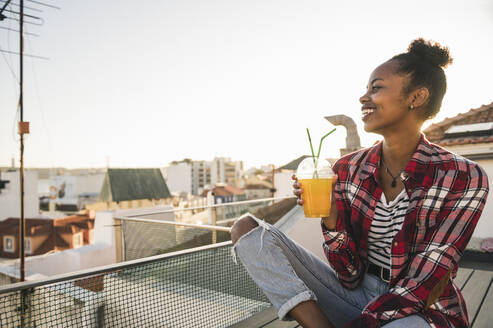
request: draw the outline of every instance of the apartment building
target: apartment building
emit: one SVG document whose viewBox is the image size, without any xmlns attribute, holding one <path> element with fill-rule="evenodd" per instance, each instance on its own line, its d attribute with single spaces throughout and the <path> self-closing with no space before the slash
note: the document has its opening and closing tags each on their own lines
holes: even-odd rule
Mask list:
<svg viewBox="0 0 493 328">
<path fill-rule="evenodd" d="M 174 161 L 166 168 L 167 182 L 170 191 L 176 193 L 185 192 L 195 195 L 199 195 L 203 190 L 219 183 L 223 183 L 239 187 L 243 168 L 243 162 L 239 161 L 233 161 L 229 158 L 221 157 L 217 157 L 210 161 L 185 159 L 181 161 Z"/>
<path fill-rule="evenodd" d="M 55 252 L 73 248 L 77 248 L 91 243 L 93 239 L 94 218 L 88 213 L 74 215 L 58 218 L 43 217 L 29 218 L 26 219 L 25 250 L 26 255 L 29 256 L 45 254 L 49 252 Z M 19 258 L 19 218 L 9 218 L 0 223 L 0 238 L 2 241 L 0 244 L 0 257 L 5 258 Z"/>
<path fill-rule="evenodd" d="M 13 169 L 9 169 L 8 171 L 0 172 L 0 222 L 10 217 L 20 217 L 21 202 L 20 195 L 20 174 L 19 170 Z M 37 185 L 38 183 L 38 176 L 36 171 L 26 170 L 24 174 L 24 194 L 25 196 L 24 213 L 26 217 L 35 217 L 39 215 L 39 205 Z"/>
</svg>

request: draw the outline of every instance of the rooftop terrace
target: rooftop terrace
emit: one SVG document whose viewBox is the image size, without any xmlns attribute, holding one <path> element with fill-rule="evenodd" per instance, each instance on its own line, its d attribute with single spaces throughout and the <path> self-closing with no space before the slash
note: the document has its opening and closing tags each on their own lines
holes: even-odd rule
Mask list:
<svg viewBox="0 0 493 328">
<path fill-rule="evenodd" d="M 134 217 L 120 217 L 123 242 L 124 262 L 56 276 L 34 281 L 13 284 L 0 287 L 0 327 L 219 327 L 298 327 L 297 322 L 282 322 L 277 319 L 276 312 L 260 289 L 253 282 L 241 264 L 235 264 L 231 258 L 231 240 L 181 251 L 182 244 L 175 244 L 179 240 L 189 246 L 195 243 L 211 242 L 211 235 L 197 234 L 198 230 L 217 229 L 212 241 L 221 240 L 221 234 L 228 230 L 227 226 L 217 227 L 202 226 L 185 223 L 170 222 Z M 493 266 L 489 264 L 463 261 L 454 282 L 462 289 L 468 307 L 469 317 L 473 327 L 487 327 L 493 317 L 490 312 L 493 307 Z M 151 256 L 140 249 L 148 251 L 149 247 L 140 240 L 132 240 L 124 237 L 132 231 L 146 237 L 174 233 L 173 245 L 158 245 L 157 249 L 167 249 L 173 252 Z M 283 203 L 279 201 L 278 205 L 261 208 L 258 214 L 271 223 L 279 210 L 286 213 Z M 300 209 L 294 208 L 279 222 L 281 226 L 293 228 L 293 218 Z M 298 223 L 307 224 L 308 220 L 298 220 Z M 301 230 L 296 225 L 294 230 Z"/>
<path fill-rule="evenodd" d="M 203 247 L 145 258 L 31 282 L 17 283 L 0 288 L 0 327 L 7 327 L 193 327 L 227 327 L 270 307 L 269 302 L 249 277 L 241 265 L 235 265 L 231 258 L 231 241 Z"/>
</svg>

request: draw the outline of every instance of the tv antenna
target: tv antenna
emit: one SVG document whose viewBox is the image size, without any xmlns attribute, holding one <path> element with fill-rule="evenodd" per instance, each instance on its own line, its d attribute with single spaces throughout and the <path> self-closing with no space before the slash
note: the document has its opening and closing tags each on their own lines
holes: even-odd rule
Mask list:
<svg viewBox="0 0 493 328">
<path fill-rule="evenodd" d="M 19 22 L 19 31 L 13 30 L 19 33 L 19 53 L 5 51 L 0 49 L 1 52 L 6 52 L 19 55 L 19 95 L 18 108 L 20 115 L 18 125 L 18 132 L 20 136 L 20 196 L 21 200 L 19 226 L 19 241 L 18 245 L 20 262 L 20 282 L 25 281 L 25 216 L 24 209 L 25 205 L 24 192 L 24 135 L 29 133 L 29 122 L 24 121 L 24 110 L 23 91 L 24 73 L 23 69 L 24 63 L 24 24 L 31 24 L 39 26 L 43 25 L 44 21 L 41 17 L 29 14 L 25 14 L 25 9 L 42 13 L 42 9 L 37 9 L 34 5 L 56 9 L 61 9 L 55 6 L 34 0 L 18 0 L 18 3 L 13 3 L 12 0 L 0 0 L 0 5 L 4 5 L 0 7 L 0 23 L 7 19 Z M 28 299 L 27 290 L 23 290 L 20 295 L 20 327 L 25 328 L 25 316 L 28 306 L 27 301 Z M 24 7 L 24 1 L 31 2 L 34 7 Z M 32 55 L 28 55 L 35 58 L 46 59 L 45 58 Z M 12 30 L 12 29 L 3 27 L 3 29 Z M 18 11 L 13 8 L 12 7 L 18 8 Z M 29 20 L 25 21 L 26 16 Z"/>
<path fill-rule="evenodd" d="M 38 13 L 44 13 L 42 8 L 61 9 L 51 4 L 33 0 L 17 0 L 17 2 L 10 0 L 0 0 L 0 24 L 6 20 L 11 20 L 19 23 L 19 31 L 9 27 L 4 27 L 0 26 L 1 29 L 19 33 L 19 51 L 17 52 L 0 49 L 0 52 L 19 55 L 19 94 L 18 109 L 20 113 L 18 124 L 18 132 L 20 136 L 20 191 L 21 202 L 19 226 L 19 241 L 18 245 L 20 262 L 20 281 L 25 281 L 25 216 L 24 209 L 25 205 L 24 200 L 24 136 L 29 133 L 29 122 L 24 121 L 24 56 L 40 59 L 48 59 L 48 58 L 24 53 L 24 35 L 39 36 L 36 34 L 24 32 L 24 25 L 29 24 L 39 26 L 44 25 L 44 20 L 40 17 Z M 25 1 L 32 4 L 29 6 L 24 6 Z M 28 14 L 24 10 L 31 10 Z"/>
</svg>

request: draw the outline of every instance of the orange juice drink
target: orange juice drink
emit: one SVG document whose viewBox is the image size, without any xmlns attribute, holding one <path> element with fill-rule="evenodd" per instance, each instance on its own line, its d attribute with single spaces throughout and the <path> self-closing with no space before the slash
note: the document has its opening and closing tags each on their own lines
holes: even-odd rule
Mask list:
<svg viewBox="0 0 493 328">
<path fill-rule="evenodd" d="M 331 207 L 332 185 L 334 176 L 335 176 L 330 165 L 327 160 L 310 157 L 306 157 L 298 166 L 296 175 L 303 191 L 302 196 L 304 213 L 306 218 L 321 218 L 329 216 Z"/>
<path fill-rule="evenodd" d="M 316 218 L 329 217 L 331 206 L 332 184 L 332 177 L 328 178 L 299 179 L 303 191 L 302 195 L 304 215 L 308 218 Z"/>
</svg>

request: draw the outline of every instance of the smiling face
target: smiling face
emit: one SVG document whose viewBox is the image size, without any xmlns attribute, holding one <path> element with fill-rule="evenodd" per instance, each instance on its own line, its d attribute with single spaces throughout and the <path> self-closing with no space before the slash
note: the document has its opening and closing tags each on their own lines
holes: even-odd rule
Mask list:
<svg viewBox="0 0 493 328">
<path fill-rule="evenodd" d="M 409 124 L 416 119 L 415 114 L 409 110 L 410 102 L 409 96 L 405 92 L 408 82 L 408 76 L 395 74 L 395 65 L 398 64 L 394 61 L 389 61 L 376 68 L 371 75 L 368 84 L 366 93 L 359 99 L 362 105 L 362 117 L 365 131 L 384 135 L 386 133 L 394 130 L 398 131 L 403 128 L 409 128 Z"/>
</svg>

